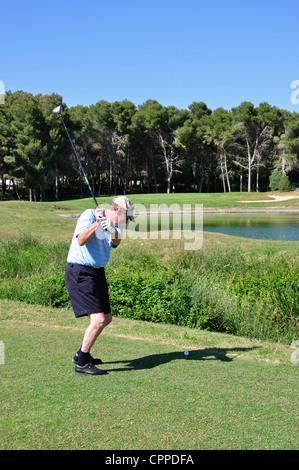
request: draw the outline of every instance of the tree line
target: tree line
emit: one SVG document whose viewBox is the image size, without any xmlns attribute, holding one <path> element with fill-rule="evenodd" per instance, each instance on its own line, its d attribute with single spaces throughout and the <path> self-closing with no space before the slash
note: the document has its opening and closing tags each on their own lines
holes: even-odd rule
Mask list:
<svg viewBox="0 0 299 470">
<path fill-rule="evenodd" d="M 179 109 L 174 106 L 163 106 L 153 98 L 138 106 L 128 100 L 109 102 L 102 100 L 91 106 L 78 106 L 67 108 L 59 94 L 35 95 L 22 91 L 6 92 L 4 104 L 0 106 L 0 174 L 2 197 L 8 191 L 5 182 L 9 180 L 14 197 L 28 197 L 32 200 L 58 200 L 62 197 L 87 196 L 88 192 L 69 141 L 62 126 L 59 116 L 51 113 L 58 104 L 63 106 L 63 117 L 94 191 L 96 195 L 105 194 L 111 195 L 138 192 L 200 192 L 261 191 L 268 190 L 272 175 L 282 175 L 280 190 L 289 189 L 295 186 L 299 175 L 299 114 L 280 109 L 265 102 L 256 107 L 250 102 L 244 102 L 230 110 L 218 108 L 213 111 L 203 102 L 194 102 L 186 109 Z"/>
</svg>

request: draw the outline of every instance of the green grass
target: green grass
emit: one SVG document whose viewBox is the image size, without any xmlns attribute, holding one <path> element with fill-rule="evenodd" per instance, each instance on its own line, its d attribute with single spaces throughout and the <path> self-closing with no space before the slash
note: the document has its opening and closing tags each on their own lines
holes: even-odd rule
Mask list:
<svg viewBox="0 0 299 470">
<path fill-rule="evenodd" d="M 0 230 L 0 240 L 10 239 L 12 235 L 19 236 L 25 233 L 37 236 L 45 240 L 61 240 L 70 241 L 74 229 L 75 221 L 73 218 L 62 218 L 57 215 L 59 211 L 54 207 L 52 203 L 32 203 L 24 201 L 13 201 L 3 202 L 0 202 L 0 215 L 1 219 Z"/>
<path fill-rule="evenodd" d="M 118 318 L 104 331 L 95 348 L 95 354 L 102 356 L 109 374 L 101 377 L 75 377 L 71 358 L 80 343 L 87 321 L 75 319 L 70 311 L 27 305 L 18 302 L 0 301 L 1 339 L 5 346 L 5 364 L 0 365 L 1 383 L 1 406 L 0 449 L 97 449 L 114 450 L 255 449 L 298 449 L 298 366 L 291 362 L 292 349 L 286 346 L 249 340 L 245 338 L 196 330 L 170 325 L 161 325 Z M 189 359 L 185 361 L 183 351 L 190 351 Z"/>
</svg>

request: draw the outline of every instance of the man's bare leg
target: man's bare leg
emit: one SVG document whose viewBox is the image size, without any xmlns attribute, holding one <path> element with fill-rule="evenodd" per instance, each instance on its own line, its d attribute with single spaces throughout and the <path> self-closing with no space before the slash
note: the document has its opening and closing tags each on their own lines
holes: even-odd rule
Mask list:
<svg viewBox="0 0 299 470">
<path fill-rule="evenodd" d="M 93 365 L 99 363 L 95 361 L 99 361 L 101 364 L 101 360 L 91 358 L 89 352 L 96 340 L 99 335 L 106 326 L 112 321 L 112 317 L 111 313 L 104 315 L 106 314 L 99 312 L 101 313 L 90 314 L 90 324 L 86 330 L 81 348 L 78 352 L 78 361 L 75 370 L 75 374 L 78 375 L 84 374 L 85 375 L 99 375 L 106 374 L 107 371 L 98 369 Z"/>
<path fill-rule="evenodd" d="M 112 321 L 112 317 L 111 313 L 107 314 L 101 313 L 97 313 L 89 314 L 90 324 L 86 330 L 81 348 L 82 353 L 89 353 L 91 349 L 97 338 L 106 326 Z"/>
</svg>

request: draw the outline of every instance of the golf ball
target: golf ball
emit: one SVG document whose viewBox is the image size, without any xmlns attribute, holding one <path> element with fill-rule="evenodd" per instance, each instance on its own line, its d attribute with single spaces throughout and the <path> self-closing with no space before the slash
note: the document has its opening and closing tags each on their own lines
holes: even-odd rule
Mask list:
<svg viewBox="0 0 299 470">
<path fill-rule="evenodd" d="M 184 353 L 186 360 L 189 354 L 188 350 L 187 352 L 186 350 Z"/>
</svg>

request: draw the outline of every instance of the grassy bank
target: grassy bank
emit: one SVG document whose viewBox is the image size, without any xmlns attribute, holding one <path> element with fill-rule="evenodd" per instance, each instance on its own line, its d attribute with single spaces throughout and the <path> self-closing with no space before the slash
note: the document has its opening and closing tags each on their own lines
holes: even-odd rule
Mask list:
<svg viewBox="0 0 299 470">
<path fill-rule="evenodd" d="M 185 326 L 267 340 L 278 341 L 289 344 L 299 336 L 298 329 L 299 306 L 297 242 L 265 242 L 241 239 L 223 235 L 205 234 L 202 250 L 185 252 L 183 240 L 124 240 L 120 248 L 112 252 L 111 259 L 106 271 L 111 295 L 111 305 L 114 314 L 128 318 Z M 41 241 L 30 235 L 24 235 L 19 238 L 13 238 L 0 244 L 0 298 L 47 306 L 70 307 L 69 300 L 64 281 L 64 273 L 69 243 Z"/>
</svg>

